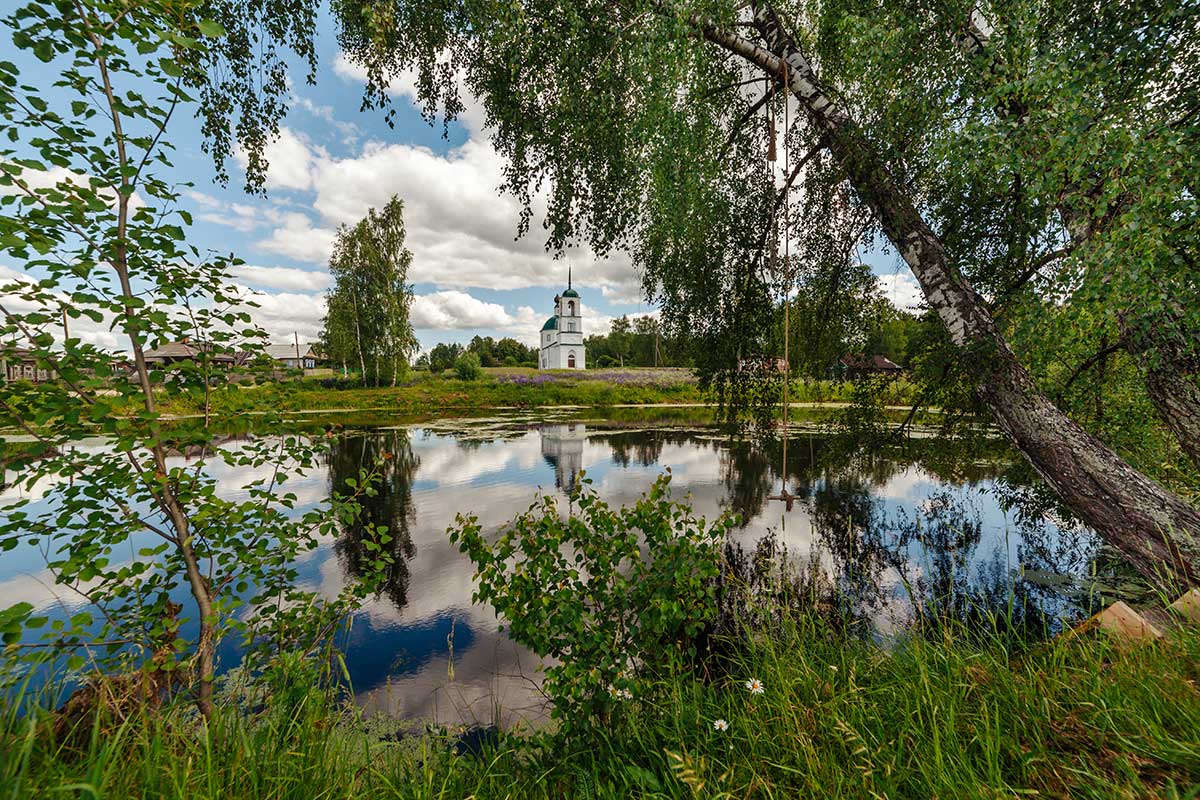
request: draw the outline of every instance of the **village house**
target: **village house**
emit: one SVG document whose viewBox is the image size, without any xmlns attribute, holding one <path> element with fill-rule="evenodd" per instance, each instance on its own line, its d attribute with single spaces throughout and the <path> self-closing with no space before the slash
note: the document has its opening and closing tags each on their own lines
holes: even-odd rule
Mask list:
<svg viewBox="0 0 1200 800">
<path fill-rule="evenodd" d="M 27 381 L 34 383 L 41 383 L 55 379 L 55 371 L 39 366 L 31 351 L 23 348 L 17 348 L 0 357 L 0 371 L 2 371 L 4 382 Z"/>
<path fill-rule="evenodd" d="M 149 365 L 166 366 L 182 362 L 188 362 L 197 360 L 206 352 L 210 353 L 210 363 L 215 364 L 230 365 L 234 364 L 236 360 L 234 356 L 228 353 L 222 352 L 211 353 L 212 347 L 209 343 L 194 342 L 186 338 L 180 341 L 165 343 L 145 353 L 144 358 Z"/>
<path fill-rule="evenodd" d="M 897 376 L 903 373 L 903 368 L 899 365 L 882 355 L 867 356 L 862 354 L 842 356 L 831 370 L 837 378 L 855 378 L 869 376 Z"/>
<path fill-rule="evenodd" d="M 737 373 L 767 373 L 774 372 L 783 374 L 789 372 L 788 361 L 781 357 L 757 356 L 759 357 L 747 357 L 739 358 L 737 365 Z"/>
<path fill-rule="evenodd" d="M 274 361 L 277 368 L 292 370 L 297 369 L 315 369 L 320 358 L 310 344 L 291 343 L 293 344 L 271 344 L 266 346 L 265 353 Z"/>
</svg>

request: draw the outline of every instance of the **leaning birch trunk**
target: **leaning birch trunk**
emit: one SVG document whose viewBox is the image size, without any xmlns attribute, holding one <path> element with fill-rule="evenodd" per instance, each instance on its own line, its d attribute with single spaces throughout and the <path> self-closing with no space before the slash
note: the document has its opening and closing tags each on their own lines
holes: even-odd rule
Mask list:
<svg viewBox="0 0 1200 800">
<path fill-rule="evenodd" d="M 925 299 L 939 316 L 975 382 L 978 395 L 989 408 L 997 424 L 1061 498 L 1082 519 L 1122 553 L 1139 572 L 1155 581 L 1169 580 L 1186 585 L 1200 585 L 1196 564 L 1200 563 L 1200 512 L 1125 463 L 1116 453 L 1071 420 L 1039 391 L 1008 345 L 979 295 L 950 265 L 942 244 L 921 216 L 913 201 L 899 188 L 857 124 L 825 93 L 806 58 L 783 28 L 772 7 L 754 1 L 754 24 L 768 48 L 700 21 L 705 38 L 782 79 L 785 61 L 789 89 L 802 105 L 815 126 L 828 136 L 831 150 L 857 192 L 868 203 L 922 287 Z"/>
</svg>

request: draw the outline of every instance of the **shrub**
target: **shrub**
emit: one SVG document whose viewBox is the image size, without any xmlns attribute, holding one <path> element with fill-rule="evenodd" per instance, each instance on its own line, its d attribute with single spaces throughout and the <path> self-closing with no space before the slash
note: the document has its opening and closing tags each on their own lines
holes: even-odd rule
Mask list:
<svg viewBox="0 0 1200 800">
<path fill-rule="evenodd" d="M 568 726 L 584 726 L 597 719 L 608 719 L 624 701 L 636 697 L 638 672 L 664 665 L 674 652 L 694 652 L 694 642 L 714 619 L 722 548 L 734 519 L 725 515 L 710 524 L 694 516 L 690 506 L 669 499 L 669 471 L 631 508 L 612 509 L 597 496 L 586 478 L 581 478 L 581 490 L 572 502 L 576 511 L 563 519 L 553 496 L 546 496 L 502 530 L 492 544 L 474 516 L 459 516 L 449 535 L 477 566 L 478 587 L 474 600 L 489 602 L 508 625 L 510 638 L 559 663 L 547 668 L 544 686 L 553 704 L 553 715 Z"/>
<path fill-rule="evenodd" d="M 456 374 L 460 380 L 469 381 L 473 381 L 479 379 L 483 373 L 480 361 L 477 355 L 473 353 L 465 353 L 457 358 L 454 365 Z"/>
</svg>

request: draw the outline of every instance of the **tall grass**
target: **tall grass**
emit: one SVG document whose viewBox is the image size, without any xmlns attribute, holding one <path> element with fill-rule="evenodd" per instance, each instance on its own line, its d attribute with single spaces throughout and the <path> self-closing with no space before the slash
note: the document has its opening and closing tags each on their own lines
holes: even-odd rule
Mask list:
<svg viewBox="0 0 1200 800">
<path fill-rule="evenodd" d="M 847 641 L 818 620 L 801 620 L 737 649 L 720 673 L 703 676 L 684 666 L 646 679 L 617 716 L 569 739 L 549 733 L 498 736 L 477 752 L 464 752 L 452 736 L 429 734 L 396 740 L 313 686 L 277 692 L 259 711 L 231 704 L 220 709 L 206 730 L 186 708 L 136 711 L 123 720 L 96 716 L 75 737 L 53 737 L 48 712 L 7 708 L 0 733 L 0 793 L 11 798 L 79 797 L 264 798 L 359 798 L 844 797 L 848 798 L 1143 797 L 1183 798 L 1200 796 L 1200 631 L 1188 630 L 1158 644 L 1121 650 L 1103 638 L 1063 637 L 1016 652 L 1008 639 L 958 636 L 952 628 L 940 628 L 936 638 L 909 637 L 885 653 L 872 643 Z M 763 682 L 763 694 L 751 694 L 743 684 L 752 677 Z M 729 723 L 725 732 L 713 728 L 719 718 Z"/>
</svg>

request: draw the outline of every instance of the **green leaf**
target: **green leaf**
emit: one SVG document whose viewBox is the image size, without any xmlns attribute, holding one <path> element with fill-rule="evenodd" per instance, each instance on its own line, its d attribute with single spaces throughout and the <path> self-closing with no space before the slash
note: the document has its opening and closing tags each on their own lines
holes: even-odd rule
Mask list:
<svg viewBox="0 0 1200 800">
<path fill-rule="evenodd" d="M 202 35 L 212 38 L 224 37 L 226 33 L 225 29 L 218 22 L 211 20 L 201 20 L 198 24 L 198 29 Z"/>
</svg>

